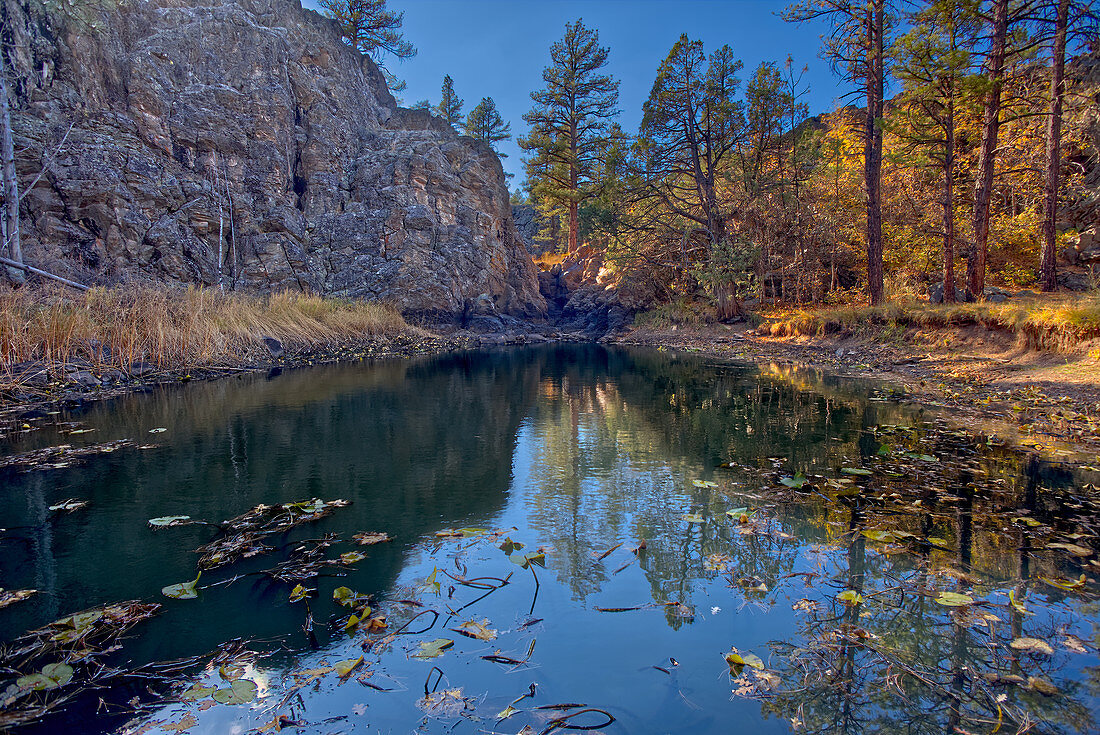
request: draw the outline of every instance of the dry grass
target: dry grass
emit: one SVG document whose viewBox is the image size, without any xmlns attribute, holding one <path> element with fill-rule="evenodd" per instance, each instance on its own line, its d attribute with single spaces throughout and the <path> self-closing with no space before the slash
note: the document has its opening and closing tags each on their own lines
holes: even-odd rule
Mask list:
<svg viewBox="0 0 1100 735">
<path fill-rule="evenodd" d="M 1030 348 L 1058 351 L 1070 350 L 1079 343 L 1100 336 L 1100 293 L 1080 296 L 1047 296 L 1013 299 L 999 304 L 987 303 L 969 303 L 934 305 L 918 300 L 900 300 L 878 307 L 859 305 L 813 309 L 779 310 L 765 313 L 768 322 L 764 328 L 773 336 L 813 336 L 843 332 L 864 333 L 893 329 L 981 326 L 992 329 L 1006 330 L 1021 336 Z"/>
<path fill-rule="evenodd" d="M 85 360 L 98 367 L 125 367 L 138 359 L 166 368 L 237 364 L 262 349 L 261 336 L 278 338 L 288 350 L 313 348 L 410 330 L 397 311 L 382 304 L 323 298 L 287 292 L 264 296 L 226 294 L 215 290 L 130 287 L 106 289 L 96 288 L 82 295 L 52 289 L 0 288 L 0 362 L 6 367 L 29 359 L 54 364 Z"/>
</svg>

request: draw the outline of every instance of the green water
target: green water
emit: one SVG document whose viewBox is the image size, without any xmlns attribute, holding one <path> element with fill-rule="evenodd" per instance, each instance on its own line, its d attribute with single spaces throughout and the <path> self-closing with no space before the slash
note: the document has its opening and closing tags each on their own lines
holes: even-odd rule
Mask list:
<svg viewBox="0 0 1100 735">
<path fill-rule="evenodd" d="M 250 704 L 168 703 L 132 716 L 82 699 L 41 722 L 45 732 L 152 731 L 182 720 L 193 733 L 247 732 L 283 714 L 293 732 L 543 732 L 575 709 L 536 709 L 546 704 L 586 704 L 616 718 L 603 732 L 943 732 L 952 729 L 1011 732 L 1031 721 L 1039 732 L 1095 732 L 1100 679 L 1095 643 L 1098 610 L 1089 561 L 1047 543 L 1090 544 L 1095 508 L 1082 489 L 1096 474 L 1035 461 L 995 441 L 961 435 L 876 387 L 782 367 L 762 370 L 653 351 L 610 350 L 591 345 L 459 354 L 308 369 L 197 384 L 104 403 L 74 417 L 93 432 L 63 435 L 46 427 L 3 449 L 7 453 L 128 438 L 156 447 L 128 448 L 64 468 L 0 475 L 0 588 L 37 588 L 39 595 L 0 611 L 0 641 L 84 608 L 135 598 L 163 603 L 161 614 L 135 628 L 112 660 L 133 665 L 206 654 L 239 637 L 261 655 L 245 667 L 261 696 Z M 199 600 L 166 600 L 160 587 L 195 578 L 197 548 L 215 535 L 209 525 L 151 530 L 148 518 L 180 514 L 220 522 L 256 506 L 315 498 L 353 501 L 326 518 L 266 541 L 276 550 L 203 574 Z M 362 549 L 368 557 L 342 573 L 310 580 L 313 638 L 304 631 L 306 604 L 288 600 L 290 587 L 262 575 L 300 543 L 329 532 L 340 536 L 327 555 Z M 331 600 L 337 585 L 375 596 L 389 620 L 388 631 L 343 633 L 345 611 Z M 505 537 L 545 552 L 545 568 L 521 569 L 498 548 Z M 346 679 L 326 673 L 286 696 L 306 672 L 363 655 L 364 663 Z M 441 614 L 429 631 L 404 633 L 363 649 L 424 609 Z M 457 578 L 510 577 L 507 585 L 459 611 L 484 592 L 453 581 Z M 733 648 L 759 657 L 766 669 L 732 671 L 723 657 Z M 483 642 L 452 631 L 468 620 L 484 621 L 497 637 Z M 420 643 L 442 637 L 455 642 L 436 659 L 416 659 Z M 396 540 L 363 549 L 349 539 L 362 531 L 386 531 Z M 964 593 L 975 604 L 952 608 L 936 601 L 942 591 Z M 1046 641 L 1052 653 L 1011 648 L 1021 637 Z M 47 508 L 68 497 L 90 502 L 68 515 Z M 213 668 L 190 672 L 191 680 L 225 686 Z M 1068 591 L 1041 580 L 1074 580 L 1085 572 L 1086 585 Z M 486 529 L 461 539 L 440 538 L 438 531 L 462 528 Z M 503 722 L 496 716 L 533 686 Z M 861 594 L 853 605 L 836 598 L 846 590 Z M 438 568 L 439 593 L 423 583 Z M 494 663 L 486 655 L 525 660 L 522 664 Z M 443 678 L 424 692 L 433 665 Z M 568 723 L 599 723 L 592 711 Z M 432 621 L 424 614 L 409 632 Z"/>
</svg>

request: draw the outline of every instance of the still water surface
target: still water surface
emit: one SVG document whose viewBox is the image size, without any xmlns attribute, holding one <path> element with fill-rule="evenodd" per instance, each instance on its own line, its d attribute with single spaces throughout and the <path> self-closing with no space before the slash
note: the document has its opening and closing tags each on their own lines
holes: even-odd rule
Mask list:
<svg viewBox="0 0 1100 735">
<path fill-rule="evenodd" d="M 41 590 L 31 600 L 0 610 L 0 641 L 84 608 L 132 599 L 163 602 L 163 612 L 133 630 L 118 657 L 136 664 L 206 654 L 239 637 L 264 655 L 246 660 L 243 676 L 259 685 L 256 701 L 228 706 L 208 698 L 160 707 L 133 720 L 80 705 L 45 722 L 44 731 L 239 733 L 277 721 L 292 732 L 550 732 L 577 708 L 539 709 L 547 705 L 582 704 L 591 710 L 558 725 L 595 725 L 614 716 L 605 733 L 935 732 L 974 731 L 1096 732 L 1100 690 L 1096 635 L 1100 614 L 1089 559 L 1049 543 L 1091 548 L 1096 506 L 1082 496 L 1096 473 L 1034 461 L 997 441 L 954 432 L 915 406 L 888 401 L 873 386 L 780 367 L 760 369 L 653 351 L 610 350 L 589 345 L 459 354 L 318 368 L 216 381 L 98 404 L 77 418 L 95 432 L 73 436 L 37 431 L 5 451 L 131 438 L 158 446 L 125 449 L 69 467 L 0 477 L 6 532 L 0 539 L 0 588 Z M 178 514 L 222 522 L 255 506 L 312 499 L 352 501 L 327 517 L 265 541 L 275 550 L 202 575 L 198 600 L 165 599 L 161 587 L 195 578 L 198 547 L 216 535 L 207 525 L 152 530 L 147 519 Z M 308 539 L 339 534 L 327 556 L 360 549 L 366 559 L 306 582 L 317 595 L 291 603 L 291 586 L 262 575 Z M 388 628 L 344 633 L 345 611 L 331 597 L 339 585 L 374 598 Z M 523 569 L 500 549 L 507 538 L 546 558 Z M 394 541 L 361 548 L 350 537 L 362 531 L 387 532 Z M 47 507 L 71 496 L 90 503 L 72 514 L 51 513 Z M 227 685 L 214 666 L 189 679 L 214 688 Z M 483 622 L 489 641 L 454 631 L 468 621 Z M 765 668 L 730 666 L 724 657 L 733 650 Z M 438 638 L 454 642 L 432 658 L 416 658 Z M 332 665 L 365 657 L 345 678 Z"/>
</svg>

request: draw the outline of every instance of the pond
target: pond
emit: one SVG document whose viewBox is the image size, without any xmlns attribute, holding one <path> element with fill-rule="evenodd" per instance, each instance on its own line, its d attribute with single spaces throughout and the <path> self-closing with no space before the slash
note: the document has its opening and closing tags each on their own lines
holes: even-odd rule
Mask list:
<svg viewBox="0 0 1100 735">
<path fill-rule="evenodd" d="M 92 406 L 79 415 L 41 417 L 40 428 L 3 447 L 10 466 L 0 471 L 0 589 L 38 592 L 0 610 L 0 640 L 8 643 L 0 683 L 0 730 L 22 718 L 21 732 L 546 733 L 584 727 L 607 733 L 970 732 L 1096 733 L 1100 694 L 1096 553 L 1098 462 L 1048 462 L 991 437 L 963 432 L 886 386 L 832 378 L 787 365 L 747 366 L 661 351 L 562 345 L 317 367 L 168 388 Z M 41 451 L 63 443 L 85 450 L 47 456 Z M 11 458 L 34 452 L 36 466 L 18 466 Z"/>
</svg>

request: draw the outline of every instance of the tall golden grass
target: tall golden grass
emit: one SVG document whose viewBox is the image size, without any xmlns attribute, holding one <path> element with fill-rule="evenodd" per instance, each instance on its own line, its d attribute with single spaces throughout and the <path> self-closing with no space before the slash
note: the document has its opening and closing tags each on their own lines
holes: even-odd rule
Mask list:
<svg viewBox="0 0 1100 735">
<path fill-rule="evenodd" d="M 847 331 L 858 333 L 889 327 L 901 329 L 980 325 L 992 329 L 1006 330 L 1020 336 L 1031 348 L 1058 351 L 1069 350 L 1081 342 L 1100 336 L 1100 294 L 1092 293 L 1080 296 L 1047 296 L 1014 299 L 998 304 L 984 302 L 935 305 L 919 300 L 899 300 L 877 307 L 858 305 L 812 309 L 783 310 L 766 313 L 767 323 L 763 328 L 773 336 L 818 335 Z"/>
<path fill-rule="evenodd" d="M 79 358 L 98 366 L 125 367 L 138 360 L 169 368 L 224 365 L 238 363 L 263 349 L 261 338 L 266 335 L 280 340 L 288 350 L 314 348 L 343 342 L 397 334 L 410 329 L 395 309 L 376 303 L 325 298 L 290 292 L 259 296 L 196 288 L 176 289 L 131 286 L 114 288 L 95 288 L 81 295 L 50 288 L 0 288 L 0 361 L 4 366 L 35 359 L 49 363 L 70 363 Z"/>
</svg>

